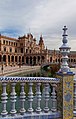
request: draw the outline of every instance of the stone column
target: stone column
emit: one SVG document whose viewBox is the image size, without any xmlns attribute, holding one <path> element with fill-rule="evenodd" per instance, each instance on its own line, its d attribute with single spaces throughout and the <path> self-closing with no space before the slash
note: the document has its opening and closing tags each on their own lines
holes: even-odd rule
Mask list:
<svg viewBox="0 0 76 119">
<path fill-rule="evenodd" d="M 14 66 L 16 64 L 15 59 L 15 55 L 14 58 Z"/>
<path fill-rule="evenodd" d="M 28 58 L 28 65 L 30 65 L 30 58 Z"/>
<path fill-rule="evenodd" d="M 8 55 L 6 55 L 6 66 L 8 66 Z"/>
<path fill-rule="evenodd" d="M 19 56 L 17 56 L 17 63 L 19 66 Z"/>
<path fill-rule="evenodd" d="M 24 56 L 24 63 L 26 66 L 26 56 Z"/>
<path fill-rule="evenodd" d="M 37 57 L 36 56 L 36 66 L 38 63 Z"/>
<path fill-rule="evenodd" d="M 12 56 L 10 54 L 10 65 L 12 65 Z"/>
</svg>

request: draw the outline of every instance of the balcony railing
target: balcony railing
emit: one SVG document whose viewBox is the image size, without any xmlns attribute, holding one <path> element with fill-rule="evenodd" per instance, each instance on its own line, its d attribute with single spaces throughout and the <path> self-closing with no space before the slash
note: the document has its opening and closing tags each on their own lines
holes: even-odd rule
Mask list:
<svg viewBox="0 0 76 119">
<path fill-rule="evenodd" d="M 4 119 L 31 119 L 33 116 L 33 119 L 46 119 L 50 118 L 51 119 L 55 118 L 60 117 L 60 113 L 57 109 L 57 97 L 55 96 L 57 96 L 56 92 L 57 94 L 56 88 L 57 90 L 57 84 L 59 83 L 59 79 L 55 78 L 39 77 L 0 77 L 0 82 L 2 86 L 1 103 L 2 106 L 0 106 L 1 110 L 0 108 L 1 112 L 0 115 L 0 119 L 2 118 L 2 119 L 6 118 Z M 15 87 L 18 81 L 19 83 L 20 81 L 20 87 L 21 89 L 19 93 L 20 93 L 20 97 L 19 95 L 18 98 L 15 90 Z M 6 86 L 7 86 L 10 81 L 11 87 L 11 92 L 9 97 L 6 90 Z M 28 83 L 29 90 L 27 96 L 26 96 L 24 88 L 26 83 L 27 85 Z M 35 84 L 35 88 L 36 92 L 35 90 L 36 93 L 33 93 L 32 87 L 33 89 L 33 84 Z M 8 110 L 8 102 L 10 107 Z M 42 87 L 42 92 L 41 89 L 41 84 L 43 88 Z M 16 103 L 18 103 L 18 104 L 16 108 Z M 28 103 L 28 107 L 27 105 Z"/>
</svg>

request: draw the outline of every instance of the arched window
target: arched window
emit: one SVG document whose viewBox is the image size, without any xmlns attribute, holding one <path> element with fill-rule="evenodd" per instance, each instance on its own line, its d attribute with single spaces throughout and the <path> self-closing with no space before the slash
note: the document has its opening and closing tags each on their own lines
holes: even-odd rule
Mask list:
<svg viewBox="0 0 76 119">
<path fill-rule="evenodd" d="M 21 53 L 23 53 L 23 48 L 21 48 Z"/>
<path fill-rule="evenodd" d="M 6 47 L 4 47 L 4 52 L 6 52 Z"/>
<path fill-rule="evenodd" d="M 31 49 L 30 52 L 31 54 Z"/>
<path fill-rule="evenodd" d="M 10 52 L 12 52 L 12 48 L 10 48 Z"/>
<path fill-rule="evenodd" d="M 17 48 L 15 48 L 15 53 L 17 53 Z"/>
<path fill-rule="evenodd" d="M 74 61 L 75 63 L 75 58 Z"/>
</svg>

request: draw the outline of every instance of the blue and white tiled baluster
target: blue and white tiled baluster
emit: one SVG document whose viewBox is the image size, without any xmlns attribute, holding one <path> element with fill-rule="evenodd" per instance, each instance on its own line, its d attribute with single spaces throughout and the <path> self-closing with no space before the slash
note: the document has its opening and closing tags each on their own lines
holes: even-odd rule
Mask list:
<svg viewBox="0 0 76 119">
<path fill-rule="evenodd" d="M 20 86 L 21 84 L 21 88 L 20 99 L 20 105 L 21 103 L 20 112 L 22 116 L 25 112 L 26 111 L 24 107 L 25 97 L 24 87 L 25 83 L 21 82 Z"/>
<path fill-rule="evenodd" d="M 28 112 L 31 113 L 33 112 L 32 104 L 33 100 L 33 94 L 32 89 L 33 83 L 31 82 L 28 83 L 29 87 L 29 91 L 28 95 L 29 107 Z"/>
<path fill-rule="evenodd" d="M 40 88 L 41 83 L 38 83 L 36 84 L 37 88 L 36 86 L 37 91 L 36 89 L 37 102 L 37 105 L 36 112 L 39 113 L 41 112 L 40 103 L 41 99 L 41 95 Z"/>
<path fill-rule="evenodd" d="M 45 82 L 47 83 L 44 83 L 45 93 L 44 91 L 45 101 L 45 106 L 44 111 L 47 113 L 49 110 L 48 104 L 49 98 L 49 83 Z"/>
<path fill-rule="evenodd" d="M 10 95 L 11 107 L 11 111 L 10 112 L 12 116 L 15 116 L 16 112 L 15 106 L 16 98 L 15 85 L 17 84 L 15 82 L 11 82 L 11 87 L 12 91 Z"/>
<path fill-rule="evenodd" d="M 7 112 L 8 113 L 6 109 L 7 98 L 6 87 L 7 83 L 6 82 L 2 82 L 2 91 L 1 98 L 2 102 L 1 100 L 2 104 L 2 110 L 1 115 L 3 116 L 7 116 Z"/>
<path fill-rule="evenodd" d="M 56 92 L 55 87 L 56 89 L 56 84 L 51 84 L 53 88 L 52 91 L 51 95 L 52 94 L 51 98 L 52 102 L 52 106 L 51 110 L 52 112 L 56 112 L 57 110 L 57 101 L 56 96 Z"/>
</svg>

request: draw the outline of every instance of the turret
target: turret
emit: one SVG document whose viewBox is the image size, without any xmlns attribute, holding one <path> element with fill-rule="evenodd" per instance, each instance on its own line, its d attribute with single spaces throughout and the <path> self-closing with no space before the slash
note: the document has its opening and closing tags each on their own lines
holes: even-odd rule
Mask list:
<svg viewBox="0 0 76 119">
<path fill-rule="evenodd" d="M 41 51 L 44 50 L 44 46 L 45 48 L 43 38 L 41 34 L 40 38 L 39 43 L 41 50 Z"/>
</svg>

